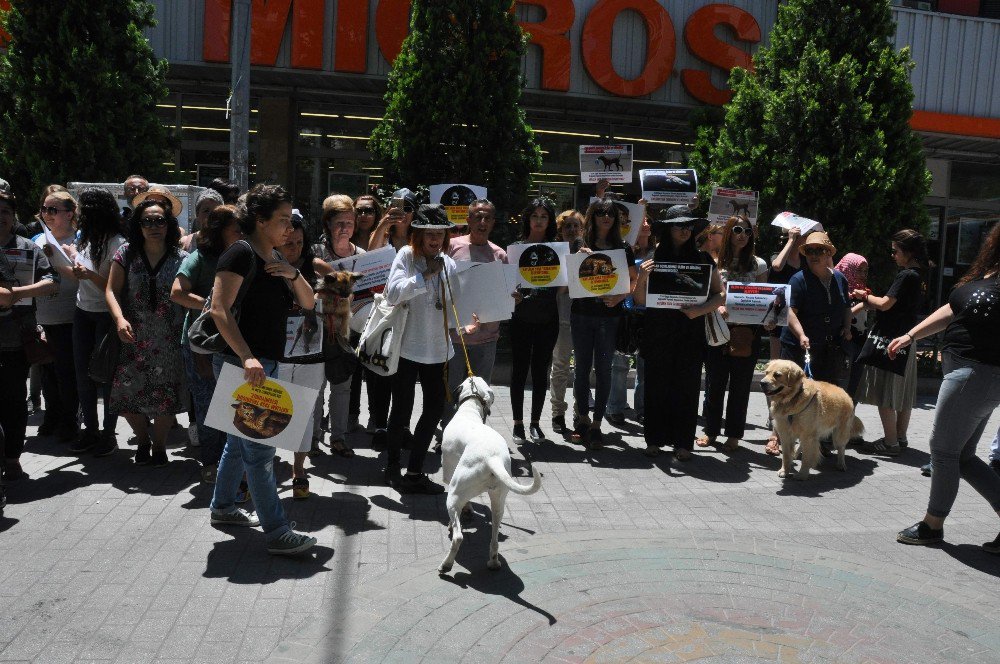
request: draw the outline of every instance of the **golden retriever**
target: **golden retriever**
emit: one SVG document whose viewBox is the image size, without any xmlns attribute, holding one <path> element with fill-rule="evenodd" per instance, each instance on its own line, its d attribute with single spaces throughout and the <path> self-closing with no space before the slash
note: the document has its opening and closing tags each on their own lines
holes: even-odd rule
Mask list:
<svg viewBox="0 0 1000 664">
<path fill-rule="evenodd" d="M 793 471 L 792 460 L 796 455 L 795 441 L 799 442 L 798 450 L 802 458 L 801 465 L 794 479 L 805 480 L 816 465 L 821 457 L 820 439 L 830 435 L 838 454 L 837 468 L 842 471 L 846 470 L 845 451 L 850 437 L 860 435 L 864 429 L 862 422 L 853 413 L 854 405 L 849 395 L 838 386 L 806 378 L 803 370 L 796 363 L 786 360 L 773 360 L 766 366 L 761 388 L 770 401 L 770 411 L 775 431 L 781 440 L 782 462 L 779 477 L 784 478 Z"/>
</svg>

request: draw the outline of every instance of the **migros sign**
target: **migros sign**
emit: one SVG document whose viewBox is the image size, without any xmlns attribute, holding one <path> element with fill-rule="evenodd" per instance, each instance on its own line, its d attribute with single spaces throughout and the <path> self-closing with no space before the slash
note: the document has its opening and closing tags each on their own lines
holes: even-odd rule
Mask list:
<svg viewBox="0 0 1000 664">
<path fill-rule="evenodd" d="M 597 0 L 584 17 L 579 42 L 583 65 L 590 77 L 606 92 L 623 97 L 640 97 L 652 93 L 667 82 L 673 70 L 678 45 L 675 26 L 668 11 L 656 0 Z M 715 33 L 716 26 L 723 26 L 739 41 L 751 45 L 761 42 L 761 28 L 753 15 L 741 8 L 722 4 L 707 4 L 694 11 L 683 26 L 684 48 L 705 67 L 680 70 L 680 81 L 689 95 L 706 104 L 721 105 L 729 101 L 732 93 L 711 83 L 710 66 L 728 71 L 737 66 L 749 69 L 752 65 L 749 52 L 720 40 Z M 291 21 L 291 68 L 321 70 L 323 66 L 325 0 L 252 0 L 251 64 L 275 67 L 285 29 Z M 545 19 L 520 24 L 541 52 L 541 90 L 569 91 L 573 46 L 571 34 L 578 11 L 572 0 L 516 0 L 516 4 L 541 8 Z M 365 73 L 368 69 L 367 59 L 371 0 L 338 0 L 334 22 L 334 72 Z M 616 18 L 624 11 L 634 11 L 646 25 L 646 58 L 640 74 L 628 80 L 617 73 L 612 62 L 612 34 Z M 408 29 L 411 0 L 376 0 L 374 35 L 381 52 L 390 64 L 399 53 Z M 229 62 L 232 0 L 205 0 L 203 59 L 209 62 Z"/>
</svg>

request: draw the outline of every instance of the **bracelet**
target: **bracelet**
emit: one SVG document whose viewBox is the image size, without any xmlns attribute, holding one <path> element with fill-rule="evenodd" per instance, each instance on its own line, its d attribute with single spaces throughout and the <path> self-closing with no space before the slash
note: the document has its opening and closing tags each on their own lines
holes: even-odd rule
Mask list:
<svg viewBox="0 0 1000 664">
<path fill-rule="evenodd" d="M 295 282 L 301 275 L 301 271 L 300 270 L 296 268 L 294 277 L 293 277 L 289 280 Z"/>
<path fill-rule="evenodd" d="M 903 334 L 906 336 L 910 338 L 911 343 L 915 343 L 916 342 L 916 338 L 910 333 L 908 332 Z"/>
</svg>

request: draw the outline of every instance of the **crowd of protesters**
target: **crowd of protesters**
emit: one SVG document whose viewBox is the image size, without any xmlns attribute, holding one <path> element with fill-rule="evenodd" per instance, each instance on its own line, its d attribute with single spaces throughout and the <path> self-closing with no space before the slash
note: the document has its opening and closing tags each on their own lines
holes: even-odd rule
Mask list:
<svg viewBox="0 0 1000 664">
<path fill-rule="evenodd" d="M 497 220 L 497 208 L 485 198 L 470 204 L 465 226 L 454 224 L 440 205 L 423 205 L 410 189 L 396 191 L 388 208 L 374 195 L 332 194 L 323 201 L 317 239 L 283 187 L 259 184 L 246 193 L 220 179 L 197 197 L 189 233 L 177 222 L 184 204 L 169 191 L 134 174 L 122 186 L 129 207 L 121 209 L 111 191 L 91 186 L 75 196 L 57 184 L 42 189 L 36 219 L 18 224 L 15 195 L 0 180 L 0 376 L 4 485 L 28 479 L 20 464 L 30 409 L 44 413 L 37 433 L 66 443 L 68 452 L 106 458 L 122 449 L 115 433 L 119 415 L 132 428 L 136 465 L 169 465 L 168 437 L 180 413 L 188 413 L 190 443 L 200 448 L 202 482 L 214 486 L 210 520 L 219 525 L 262 526 L 272 554 L 294 554 L 310 548 L 317 540 L 295 532 L 278 497 L 273 447 L 204 426 L 216 382 L 225 363 L 241 367 L 247 381 L 258 385 L 270 376 L 323 392 L 293 461 L 293 497 L 309 498 L 307 456 L 328 450 L 349 459 L 348 434 L 361 431 L 360 393 L 367 388 L 371 447 L 385 454 L 385 482 L 400 492 L 434 494 L 445 491 L 423 471 L 434 438 L 454 414 L 448 396 L 469 370 L 491 382 L 503 325 L 474 319 L 461 330 L 446 331 L 451 282 L 461 262 L 508 262 L 506 250 L 489 239 Z M 566 288 L 515 288 L 508 323 L 514 444 L 551 442 L 540 417 L 549 397 L 552 434 L 596 452 L 603 448 L 605 423 L 621 427 L 628 416 L 628 378 L 635 367 L 633 418 L 643 429 L 646 456 L 658 456 L 666 446 L 681 463 L 724 436 L 723 451 L 736 454 L 745 436 L 752 381 L 760 360 L 794 360 L 818 380 L 842 384 L 858 404 L 876 405 L 884 434 L 873 442 L 852 441 L 868 453 L 896 457 L 908 446 L 907 431 L 917 385 L 916 340 L 943 332 L 944 377 L 931 440 L 931 500 L 924 520 L 899 534 L 899 541 L 922 544 L 939 541 L 962 476 L 1000 512 L 1000 431 L 994 440 L 990 467 L 976 455 L 976 445 L 1000 397 L 1000 357 L 997 344 L 1000 292 L 1000 225 L 995 226 L 944 307 L 923 318 L 928 261 L 924 240 L 916 230 L 901 229 L 885 242 L 899 271 L 883 296 L 871 292 L 866 257 L 848 252 L 840 257 L 831 232 L 788 230 L 775 256 L 759 256 L 757 227 L 745 215 L 712 224 L 694 214 L 694 205 L 648 206 L 634 245 L 622 240 L 623 210 L 602 184 L 588 209 L 558 211 L 548 198 L 534 198 L 514 220 L 520 243 L 566 242 L 571 253 L 624 250 L 629 268 L 627 294 L 570 299 Z M 316 279 L 333 271 L 332 263 L 391 245 L 397 252 L 383 290 L 384 303 L 409 309 L 395 372 L 388 377 L 357 366 L 334 380 L 322 357 L 292 359 L 285 357 L 286 320 L 291 312 L 314 317 Z M 789 284 L 788 326 L 729 324 L 726 344 L 712 345 L 706 338 L 706 316 L 726 318 L 727 282 Z M 657 262 L 712 265 L 707 300 L 677 309 L 647 307 L 647 286 Z M 187 332 L 202 310 L 208 310 L 227 348 L 212 355 L 193 352 Z M 889 347 L 889 355 L 906 354 L 898 370 L 864 363 L 865 338 L 877 328 Z M 120 343 L 117 359 L 103 380 L 94 372 L 110 339 Z M 366 319 L 363 313 L 350 320 L 350 343 L 357 344 Z M 701 382 L 704 377 L 703 433 L 697 436 Z M 772 435 L 764 451 L 777 456 L 780 442 Z M 420 413 L 413 413 L 417 382 L 423 391 Z M 239 507 L 252 497 L 255 513 Z M 523 412 L 530 378 L 529 414 Z"/>
</svg>

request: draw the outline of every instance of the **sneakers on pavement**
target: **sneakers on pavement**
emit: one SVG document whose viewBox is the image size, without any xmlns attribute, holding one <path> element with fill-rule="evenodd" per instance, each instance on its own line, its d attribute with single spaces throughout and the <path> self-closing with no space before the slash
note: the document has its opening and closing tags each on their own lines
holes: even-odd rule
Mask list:
<svg viewBox="0 0 1000 664">
<path fill-rule="evenodd" d="M 906 529 L 901 531 L 897 535 L 897 541 L 905 544 L 926 546 L 943 542 L 943 529 L 932 529 L 925 521 L 921 521 Z"/>
<path fill-rule="evenodd" d="M 928 463 L 920 467 L 922 475 L 926 477 L 931 477 L 933 470 L 932 463 Z"/>
<path fill-rule="evenodd" d="M 436 483 L 429 479 L 427 475 L 423 474 L 412 475 L 406 474 L 399 479 L 397 490 L 401 493 L 406 494 L 416 494 L 435 495 L 445 493 L 445 488 L 441 485 Z"/>
<path fill-rule="evenodd" d="M 294 555 L 305 551 L 313 547 L 317 542 L 317 538 L 294 532 L 295 522 L 289 523 L 290 529 L 274 540 L 268 543 L 267 552 L 274 555 Z"/>
<path fill-rule="evenodd" d="M 211 524 L 215 525 L 230 526 L 239 526 L 254 527 L 259 525 L 259 520 L 256 514 L 247 511 L 241 508 L 235 508 L 231 513 L 217 513 L 213 511 L 211 515 Z"/>
</svg>

